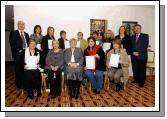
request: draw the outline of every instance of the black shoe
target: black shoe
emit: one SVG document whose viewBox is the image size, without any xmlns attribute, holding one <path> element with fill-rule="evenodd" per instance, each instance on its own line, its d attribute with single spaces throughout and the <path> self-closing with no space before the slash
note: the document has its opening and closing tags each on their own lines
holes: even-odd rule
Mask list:
<svg viewBox="0 0 167 119">
<path fill-rule="evenodd" d="M 121 89 L 121 84 L 119 83 L 115 83 L 116 87 L 116 92 L 119 92 Z"/>
<path fill-rule="evenodd" d="M 144 87 L 144 84 L 139 84 L 139 87 Z"/>
<path fill-rule="evenodd" d="M 96 93 L 96 89 L 92 89 L 93 92 Z"/>
<path fill-rule="evenodd" d="M 31 99 L 33 99 L 35 97 L 31 94 L 30 93 L 28 97 Z"/>
<path fill-rule="evenodd" d="M 100 91 L 96 91 L 96 94 L 100 94 Z"/>
<path fill-rule="evenodd" d="M 133 83 L 138 83 L 138 82 L 134 80 L 134 81 L 131 82 Z"/>
</svg>

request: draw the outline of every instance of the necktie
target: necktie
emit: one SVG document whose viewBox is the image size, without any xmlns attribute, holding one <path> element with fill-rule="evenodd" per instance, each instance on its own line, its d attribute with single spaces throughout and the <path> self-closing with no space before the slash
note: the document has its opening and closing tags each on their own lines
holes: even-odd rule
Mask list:
<svg viewBox="0 0 167 119">
<path fill-rule="evenodd" d="M 21 32 L 21 36 L 23 49 L 27 48 L 26 47 L 26 42 L 24 37 L 23 32 Z"/>
<path fill-rule="evenodd" d="M 139 38 L 139 34 L 137 34 L 136 37 L 136 44 L 138 42 Z"/>
</svg>

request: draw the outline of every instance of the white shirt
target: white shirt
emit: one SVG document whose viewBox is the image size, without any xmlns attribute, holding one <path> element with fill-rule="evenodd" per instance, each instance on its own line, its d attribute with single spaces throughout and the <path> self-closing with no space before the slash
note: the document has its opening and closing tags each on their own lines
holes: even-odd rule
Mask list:
<svg viewBox="0 0 167 119">
<path fill-rule="evenodd" d="M 39 62 L 40 56 L 38 51 L 38 55 L 36 56 L 34 56 L 34 53 L 30 55 L 30 51 L 29 46 L 27 49 L 26 47 L 25 54 L 25 67 L 24 68 L 28 70 L 35 69 L 39 68 L 37 66 Z"/>
<path fill-rule="evenodd" d="M 71 62 L 75 63 L 75 59 L 73 54 L 75 49 L 71 49 L 72 53 L 71 60 Z"/>
</svg>

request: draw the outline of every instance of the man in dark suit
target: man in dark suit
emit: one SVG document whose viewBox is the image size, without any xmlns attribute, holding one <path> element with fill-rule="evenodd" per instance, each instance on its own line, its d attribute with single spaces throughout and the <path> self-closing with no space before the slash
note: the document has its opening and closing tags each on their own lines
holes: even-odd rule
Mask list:
<svg viewBox="0 0 167 119">
<path fill-rule="evenodd" d="M 21 89 L 23 85 L 23 81 L 25 77 L 24 74 L 24 57 L 25 49 L 26 49 L 28 45 L 29 37 L 28 33 L 24 32 L 25 27 L 25 23 L 22 21 L 18 21 L 17 27 L 18 25 L 18 30 L 13 31 L 10 33 L 9 40 L 11 46 L 12 56 L 14 59 L 15 70 L 15 74 L 16 88 Z"/>
<path fill-rule="evenodd" d="M 131 83 L 138 83 L 140 87 L 143 87 L 145 82 L 146 76 L 146 72 L 147 56 L 147 50 L 149 42 L 149 38 L 148 34 L 141 33 L 141 25 L 137 24 L 136 26 L 135 24 L 134 30 L 135 34 L 131 36 L 132 44 L 132 56 L 131 54 L 132 65 L 134 81 Z"/>
</svg>

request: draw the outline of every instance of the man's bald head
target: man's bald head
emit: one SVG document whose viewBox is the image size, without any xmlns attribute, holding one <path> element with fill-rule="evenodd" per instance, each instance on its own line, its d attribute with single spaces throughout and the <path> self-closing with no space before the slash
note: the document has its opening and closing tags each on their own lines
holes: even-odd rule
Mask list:
<svg viewBox="0 0 167 119">
<path fill-rule="evenodd" d="M 25 25 L 24 21 L 20 21 L 22 20 L 18 21 L 17 25 L 19 30 L 23 31 L 25 29 Z"/>
</svg>

